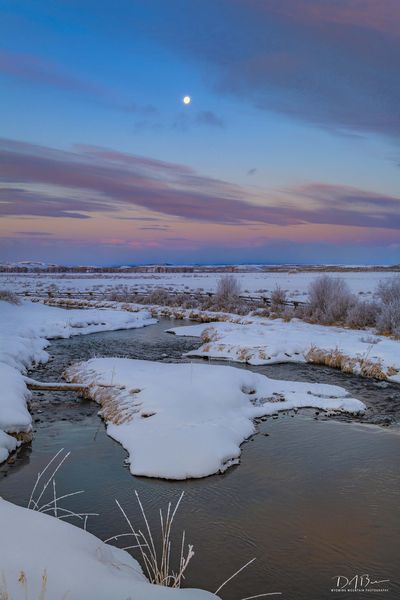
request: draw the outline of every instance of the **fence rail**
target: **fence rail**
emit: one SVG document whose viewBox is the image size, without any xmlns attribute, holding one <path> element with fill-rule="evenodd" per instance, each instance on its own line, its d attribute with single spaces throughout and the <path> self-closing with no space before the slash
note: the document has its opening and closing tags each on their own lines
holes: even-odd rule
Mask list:
<svg viewBox="0 0 400 600">
<path fill-rule="evenodd" d="M 110 301 L 112 292 L 92 291 L 56 291 L 45 290 L 36 292 L 25 291 L 17 292 L 17 296 L 26 297 L 53 299 L 74 299 L 78 300 L 82 299 L 91 300 Z M 206 299 L 216 296 L 216 292 L 192 291 L 170 291 L 164 288 L 162 289 L 170 296 L 174 296 L 178 297 L 183 295 L 195 298 L 201 298 Z M 240 294 L 239 298 L 250 304 L 259 304 L 267 306 L 271 306 L 272 302 L 271 297 L 263 295 Z M 133 290 L 128 292 L 129 300 L 123 300 L 123 293 L 121 293 L 121 301 L 131 302 L 135 302 L 135 296 L 144 299 L 151 296 L 156 290 L 148 291 L 137 291 Z M 286 300 L 280 304 L 296 307 L 308 304 L 306 302 L 297 300 Z"/>
</svg>

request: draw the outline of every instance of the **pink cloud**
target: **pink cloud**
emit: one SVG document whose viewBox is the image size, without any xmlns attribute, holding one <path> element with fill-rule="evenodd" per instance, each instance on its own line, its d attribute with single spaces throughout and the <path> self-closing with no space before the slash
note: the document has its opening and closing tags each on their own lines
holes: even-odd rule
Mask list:
<svg viewBox="0 0 400 600">
<path fill-rule="evenodd" d="M 54 217 L 88 218 L 95 213 L 115 214 L 118 218 L 119 213 L 129 207 L 139 207 L 155 213 L 194 222 L 202 222 L 234 226 L 255 223 L 281 226 L 318 225 L 324 224 L 383 229 L 398 229 L 400 225 L 400 198 L 346 186 L 315 183 L 279 192 L 261 191 L 255 196 L 254 191 L 225 181 L 200 175 L 186 166 L 99 148 L 78 147 L 74 152 L 61 151 L 19 142 L 3 140 L 0 144 L 0 174 L 5 185 L 1 191 L 0 213 L 4 215 L 40 215 Z"/>
</svg>

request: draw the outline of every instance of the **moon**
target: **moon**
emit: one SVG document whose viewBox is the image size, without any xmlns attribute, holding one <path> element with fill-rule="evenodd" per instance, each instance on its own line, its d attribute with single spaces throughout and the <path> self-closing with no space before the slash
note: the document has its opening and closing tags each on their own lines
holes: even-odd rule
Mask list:
<svg viewBox="0 0 400 600">
<path fill-rule="evenodd" d="M 191 103 L 191 97 L 187 95 L 183 97 L 183 102 L 186 106 L 187 105 Z"/>
</svg>

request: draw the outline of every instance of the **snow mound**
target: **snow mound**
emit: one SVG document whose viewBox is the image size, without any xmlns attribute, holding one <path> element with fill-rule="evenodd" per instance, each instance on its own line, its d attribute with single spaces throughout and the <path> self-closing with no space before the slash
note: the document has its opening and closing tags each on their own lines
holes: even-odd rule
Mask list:
<svg viewBox="0 0 400 600">
<path fill-rule="evenodd" d="M 101 406 L 100 413 L 106 422 L 108 434 L 120 443 L 129 453 L 131 474 L 172 479 L 198 478 L 224 471 L 239 460 L 241 443 L 255 431 L 253 419 L 293 408 L 307 407 L 356 413 L 364 411 L 365 404 L 348 396 L 344 388 L 328 385 L 272 380 L 263 375 L 233 367 L 183 363 L 176 364 L 117 358 L 102 358 L 79 363 L 66 370 L 67 379 L 90 387 L 89 393 Z"/>
<path fill-rule="evenodd" d="M 184 327 L 173 328 L 168 331 L 179 336 L 190 336 L 201 337 L 204 343 L 198 350 L 191 351 L 188 356 L 206 357 L 229 360 L 257 365 L 290 362 L 312 362 L 340 368 L 344 371 L 365 376 L 389 380 L 400 383 L 400 341 L 363 331 L 311 324 L 295 319 L 287 323 L 281 319 L 272 320 L 268 319 L 244 318 L 241 323 L 225 322 L 215 322 Z"/>
<path fill-rule="evenodd" d="M 27 402 L 30 396 L 22 374 L 35 362 L 45 362 L 48 358 L 45 348 L 50 338 L 67 338 L 72 336 L 111 330 L 136 328 L 155 323 L 146 309 L 134 313 L 125 311 L 95 309 L 87 310 L 68 310 L 46 306 L 38 303 L 24 302 L 18 306 L 0 300 L 0 381 L 2 392 L 0 399 L 0 463 L 6 459 L 10 451 L 15 449 L 4 432 L 11 433 L 29 432 L 31 428 L 31 417 L 27 409 Z"/>
<path fill-rule="evenodd" d="M 140 565 L 127 552 L 104 543 L 93 535 L 71 524 L 48 515 L 17 506 L 0 498 L 0 529 L 1 533 L 0 556 L 0 596 L 20 600 L 27 598 L 35 598 L 79 600 L 125 600 L 130 599 L 151 600 L 176 599 L 187 600 L 209 600 L 218 598 L 213 594 L 201 590 L 189 589 L 171 589 L 150 584 L 142 572 Z M 43 576 L 47 576 L 45 594 L 41 594 Z"/>
</svg>

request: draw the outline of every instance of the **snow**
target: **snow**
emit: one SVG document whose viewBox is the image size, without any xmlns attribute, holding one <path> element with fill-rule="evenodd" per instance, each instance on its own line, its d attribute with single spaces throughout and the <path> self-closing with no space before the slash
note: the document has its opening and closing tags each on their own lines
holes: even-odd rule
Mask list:
<svg viewBox="0 0 400 600">
<path fill-rule="evenodd" d="M 18 444 L 17 440 L 0 429 L 0 463 L 6 460 L 10 452 L 14 451 L 17 448 Z"/>
<path fill-rule="evenodd" d="M 138 291 L 150 291 L 155 288 L 160 287 L 177 291 L 214 291 L 222 274 L 214 272 L 204 273 L 135 273 L 123 274 L 115 273 L 89 274 L 76 274 L 44 273 L 38 274 L 0 273 L 0 289 L 8 289 L 15 292 L 42 293 L 54 284 L 61 292 L 98 292 L 109 293 L 117 290 L 119 286 L 126 286 L 129 290 Z M 261 272 L 257 269 L 253 272 L 239 272 L 235 274 L 241 285 L 243 292 L 268 297 L 277 285 L 287 291 L 288 298 L 303 301 L 307 299 L 307 291 L 311 282 L 323 273 L 318 272 L 296 271 L 290 269 L 286 272 Z M 388 271 L 345 271 L 327 273 L 332 277 L 342 278 L 347 282 L 352 292 L 359 295 L 363 298 L 371 298 L 379 282 L 391 277 L 396 273 Z"/>
<path fill-rule="evenodd" d="M 45 362 L 48 358 L 45 348 L 48 344 L 47 339 L 56 337 L 67 338 L 71 336 L 111 330 L 136 328 L 155 323 L 146 309 L 135 312 L 93 309 L 89 310 L 68 310 L 50 307 L 25 301 L 18 305 L 0 301 L 0 380 L 2 388 L 0 399 L 0 462 L 6 459 L 9 452 L 15 448 L 6 433 L 27 433 L 31 431 L 31 417 L 27 409 L 27 402 L 30 396 L 23 375 L 33 362 Z"/>
<path fill-rule="evenodd" d="M 176 364 L 117 358 L 98 358 L 74 365 L 66 372 L 67 379 L 90 386 L 89 394 L 101 405 L 100 413 L 106 421 L 107 433 L 121 444 L 128 451 L 131 474 L 171 479 L 197 478 L 224 471 L 231 465 L 237 463 L 241 452 L 240 444 L 256 431 L 253 419 L 293 408 L 310 407 L 333 411 L 364 412 L 365 404 L 348 396 L 344 389 L 336 386 L 272 380 L 263 375 L 235 367 L 184 363 Z"/>
<path fill-rule="evenodd" d="M 129 599 L 152 600 L 174 599 L 183 600 L 214 600 L 218 597 L 206 591 L 191 589 L 173 589 L 150 584 L 143 574 L 139 564 L 127 552 L 104 543 L 93 535 L 73 525 L 52 516 L 17 506 L 0 498 L 0 529 L 1 533 L 0 556 L 0 595 L 15 600 L 46 598 L 50 600 L 65 598 L 69 600 L 125 600 Z M 45 593 L 41 594 L 43 574 L 47 574 L 47 583 Z"/>
<path fill-rule="evenodd" d="M 400 341 L 386 337 L 375 335 L 371 332 L 310 324 L 297 319 L 286 322 L 281 319 L 244 318 L 237 322 L 216 322 L 185 327 L 171 328 L 169 332 L 184 336 L 203 336 L 204 343 L 199 349 L 190 352 L 188 356 L 205 357 L 229 360 L 258 365 L 286 362 L 305 362 L 310 359 L 307 354 L 314 348 L 321 350 L 329 354 L 339 352 L 349 359 L 344 370 L 355 373 L 361 373 L 370 365 L 377 365 L 382 372 L 383 378 L 400 383 Z"/>
</svg>

